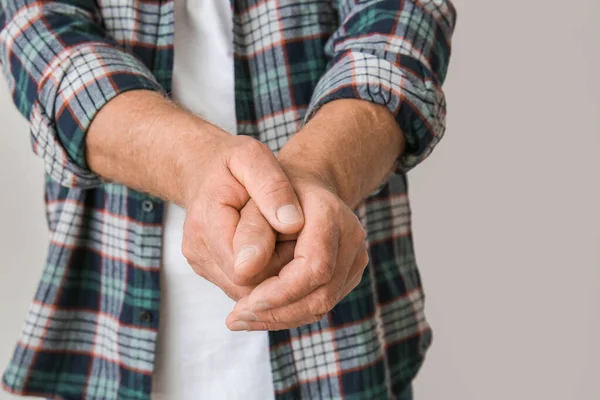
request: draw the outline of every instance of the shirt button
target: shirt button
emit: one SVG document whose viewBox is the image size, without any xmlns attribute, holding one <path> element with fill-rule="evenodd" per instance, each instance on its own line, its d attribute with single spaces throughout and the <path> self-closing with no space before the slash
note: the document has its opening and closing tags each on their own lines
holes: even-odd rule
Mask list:
<svg viewBox="0 0 600 400">
<path fill-rule="evenodd" d="M 148 200 L 144 200 L 142 203 L 142 210 L 147 213 L 151 212 L 154 208 L 154 205 L 152 201 Z"/>
<path fill-rule="evenodd" d="M 139 316 L 142 323 L 151 323 L 153 320 L 153 316 L 151 312 L 146 310 L 144 310 L 140 312 L 140 316 Z"/>
</svg>

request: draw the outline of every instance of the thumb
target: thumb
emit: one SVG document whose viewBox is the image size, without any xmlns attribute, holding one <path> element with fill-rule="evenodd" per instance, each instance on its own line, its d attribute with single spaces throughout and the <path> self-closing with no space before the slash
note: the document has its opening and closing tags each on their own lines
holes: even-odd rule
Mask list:
<svg viewBox="0 0 600 400">
<path fill-rule="evenodd" d="M 239 150 L 234 157 L 230 158 L 228 165 L 233 176 L 243 185 L 270 226 L 278 232 L 286 234 L 292 234 L 300 231 L 304 223 L 304 217 L 297 197 L 293 187 L 271 150 L 257 140 L 252 139 Z"/>
<path fill-rule="evenodd" d="M 233 282 L 238 285 L 250 285 L 255 277 L 261 273 L 267 265 L 273 254 L 275 249 L 276 233 L 262 214 L 254 201 L 250 199 L 244 208 L 240 211 L 240 218 L 233 238 L 234 266 Z"/>
</svg>

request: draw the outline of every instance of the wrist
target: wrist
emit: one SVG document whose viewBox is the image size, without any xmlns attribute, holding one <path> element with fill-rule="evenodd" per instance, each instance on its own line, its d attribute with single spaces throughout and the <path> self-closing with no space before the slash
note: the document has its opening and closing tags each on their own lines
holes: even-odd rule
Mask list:
<svg viewBox="0 0 600 400">
<path fill-rule="evenodd" d="M 157 128 L 164 117 L 178 108 L 170 100 L 155 92 L 147 90 L 132 90 L 121 94 L 110 100 L 97 114 L 91 124 L 86 137 L 86 156 L 89 167 L 106 180 L 117 182 L 138 190 L 160 197 L 165 199 L 165 190 L 163 190 L 165 179 L 155 176 L 157 172 L 162 170 L 157 166 L 166 159 L 164 152 L 159 151 L 166 141 Z"/>
<path fill-rule="evenodd" d="M 396 159 L 404 150 L 404 138 L 392 113 L 384 106 L 361 100 L 340 99 L 323 105 L 304 128 L 291 138 L 281 151 L 279 157 L 282 162 L 308 172 L 318 177 L 329 186 L 335 188 L 335 192 L 350 208 L 354 208 L 366 197 L 390 176 Z"/>
<path fill-rule="evenodd" d="M 279 163 L 291 182 L 298 180 L 309 181 L 317 184 L 325 188 L 344 200 L 343 194 L 344 190 L 340 185 L 340 179 L 336 175 L 335 169 L 327 159 L 314 154 L 310 157 L 306 157 L 306 153 L 293 151 L 293 147 L 283 148 L 278 157 Z"/>
<path fill-rule="evenodd" d="M 144 90 L 136 90 L 123 93 L 108 102 L 99 112 L 92 123 L 86 139 L 87 162 L 91 169 L 107 180 L 114 181 L 161 198 L 183 205 L 190 189 L 203 171 L 201 162 L 210 155 L 211 143 L 227 134 L 209 123 L 179 107 L 172 101 L 155 92 Z"/>
<path fill-rule="evenodd" d="M 172 140 L 173 144 L 170 152 L 168 165 L 172 166 L 173 193 L 170 198 L 176 203 L 186 209 L 190 207 L 192 202 L 197 196 L 202 184 L 206 179 L 210 164 L 223 150 L 227 146 L 227 142 L 233 136 L 218 127 L 187 112 L 185 116 L 173 116 Z"/>
<path fill-rule="evenodd" d="M 338 153 L 337 149 L 325 142 L 319 142 L 315 139 L 322 137 L 323 133 L 318 125 L 307 125 L 283 147 L 278 156 L 280 164 L 290 179 L 294 177 L 307 180 L 320 184 L 341 198 L 343 202 L 352 207 L 357 203 L 360 190 L 360 183 L 358 179 L 353 179 L 351 171 L 344 170 L 343 163 L 339 162 L 343 155 Z"/>
</svg>

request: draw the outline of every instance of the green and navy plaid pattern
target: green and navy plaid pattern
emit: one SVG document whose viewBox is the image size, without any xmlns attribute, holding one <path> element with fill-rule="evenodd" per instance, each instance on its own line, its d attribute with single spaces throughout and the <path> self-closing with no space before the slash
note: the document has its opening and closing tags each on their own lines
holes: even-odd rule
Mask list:
<svg viewBox="0 0 600 400">
<path fill-rule="evenodd" d="M 110 99 L 128 90 L 145 89 L 170 93 L 173 56 L 173 0 L 99 0 L 48 1 L 4 0 L 0 3 L 0 61 L 16 106 L 30 122 L 33 150 L 43 159 L 46 171 L 46 198 L 50 243 L 46 265 L 13 357 L 3 377 L 3 387 L 12 393 L 59 399 L 149 399 L 159 316 L 163 202 L 118 184 L 105 182 L 85 165 L 85 134 L 95 115 Z M 325 103 L 343 98 L 362 99 L 387 106 L 396 117 L 408 142 L 407 152 L 397 161 L 396 174 L 355 210 L 367 231 L 371 261 L 359 286 L 319 322 L 294 329 L 270 333 L 272 371 L 277 399 L 394 399 L 403 393 L 419 369 L 432 338 L 424 313 L 424 296 L 414 256 L 405 172 L 427 156 L 445 132 L 445 101 L 441 86 L 446 74 L 456 13 L 449 0 L 236 0 L 231 2 L 234 16 L 235 84 L 238 132 L 256 137 L 276 152 Z"/>
</svg>

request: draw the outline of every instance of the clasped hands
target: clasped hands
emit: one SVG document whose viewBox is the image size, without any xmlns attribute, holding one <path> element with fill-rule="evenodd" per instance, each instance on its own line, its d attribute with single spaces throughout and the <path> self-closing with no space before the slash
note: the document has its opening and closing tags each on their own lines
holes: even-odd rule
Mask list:
<svg viewBox="0 0 600 400">
<path fill-rule="evenodd" d="M 290 151 L 293 139 L 282 150 L 277 158 L 267 146 L 249 136 L 233 136 L 223 132 L 207 143 L 202 161 L 195 160 L 193 171 L 182 168 L 184 203 L 187 212 L 184 230 L 182 252 L 196 273 L 219 287 L 237 303 L 225 323 L 230 330 L 277 330 L 293 328 L 318 321 L 359 283 L 368 260 L 364 231 L 357 217 L 338 195 L 335 181 L 327 171 L 321 170 L 297 149 Z"/>
<path fill-rule="evenodd" d="M 267 146 L 248 136 L 234 136 L 178 106 L 159 94 L 145 90 L 132 90 L 119 95 L 107 103 L 93 120 L 86 138 L 87 162 L 91 170 L 104 178 L 176 203 L 186 209 L 182 248 L 182 252 L 196 273 L 218 286 L 237 303 L 225 322 L 231 330 L 277 330 L 291 328 L 318 321 L 359 283 L 368 261 L 364 230 L 352 210 L 394 171 L 396 160 L 404 152 L 405 140 L 393 113 L 385 106 L 358 99 L 337 99 L 321 106 L 305 126 L 288 141 L 276 157 Z"/>
</svg>

